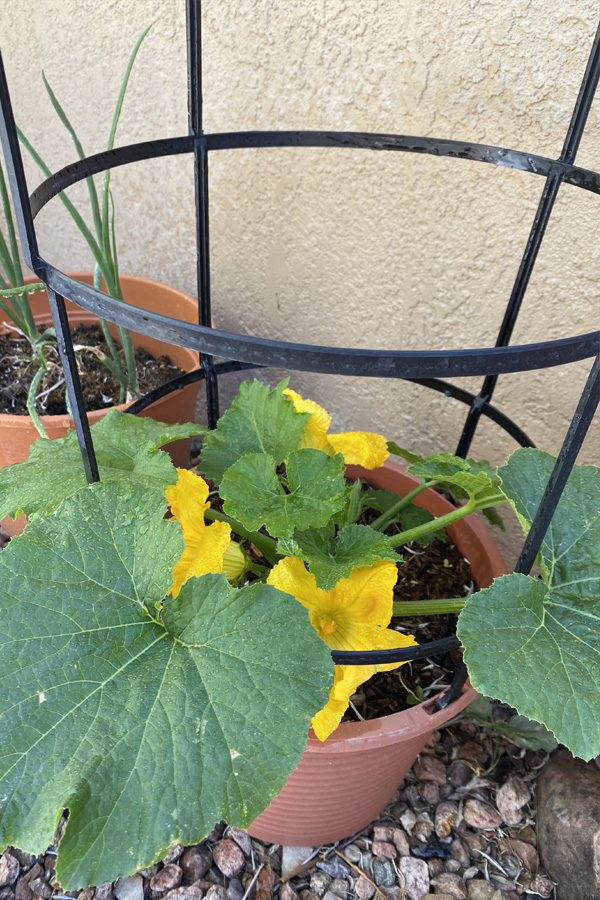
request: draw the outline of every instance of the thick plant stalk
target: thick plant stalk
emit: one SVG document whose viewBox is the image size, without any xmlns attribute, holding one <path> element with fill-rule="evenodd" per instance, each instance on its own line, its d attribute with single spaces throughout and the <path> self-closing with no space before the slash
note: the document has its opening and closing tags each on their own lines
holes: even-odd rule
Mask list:
<svg viewBox="0 0 600 900">
<path fill-rule="evenodd" d="M 36 409 L 36 403 L 37 391 L 40 384 L 45 373 L 45 370 L 41 365 L 31 382 L 28 393 L 27 404 L 27 409 L 29 414 L 36 429 L 42 438 L 48 439 L 48 437 Z"/>
</svg>

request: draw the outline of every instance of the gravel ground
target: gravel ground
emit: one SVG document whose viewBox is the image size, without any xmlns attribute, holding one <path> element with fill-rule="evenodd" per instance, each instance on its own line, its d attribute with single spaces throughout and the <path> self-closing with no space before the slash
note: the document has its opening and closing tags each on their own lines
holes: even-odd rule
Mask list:
<svg viewBox="0 0 600 900">
<path fill-rule="evenodd" d="M 220 823 L 203 843 L 186 849 L 174 844 L 162 862 L 114 883 L 65 894 L 54 878 L 56 844 L 38 858 L 9 847 L 0 861 L 0 900 L 64 900 L 67 896 L 84 900 L 262 900 L 494 900 L 512 900 L 553 896 L 553 886 L 540 864 L 536 848 L 535 813 L 532 800 L 536 778 L 549 757 L 545 751 L 522 750 L 496 734 L 466 721 L 436 733 L 381 816 L 359 834 L 329 846 L 309 848 L 286 848 L 252 839 L 244 832 Z"/>
</svg>

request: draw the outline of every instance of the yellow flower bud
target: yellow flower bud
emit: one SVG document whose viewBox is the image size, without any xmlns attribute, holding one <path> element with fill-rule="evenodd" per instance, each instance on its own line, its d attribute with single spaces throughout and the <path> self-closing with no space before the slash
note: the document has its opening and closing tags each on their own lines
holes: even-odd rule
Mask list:
<svg viewBox="0 0 600 900">
<path fill-rule="evenodd" d="M 229 581 L 234 582 L 241 578 L 248 569 L 248 558 L 240 543 L 232 540 L 224 552 L 223 561 L 223 571 Z"/>
</svg>

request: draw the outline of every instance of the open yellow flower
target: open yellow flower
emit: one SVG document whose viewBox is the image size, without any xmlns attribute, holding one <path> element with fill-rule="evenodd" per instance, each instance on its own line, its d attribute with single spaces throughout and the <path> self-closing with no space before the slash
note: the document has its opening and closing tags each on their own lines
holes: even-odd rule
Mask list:
<svg viewBox="0 0 600 900">
<path fill-rule="evenodd" d="M 367 650 L 401 648 L 417 644 L 414 638 L 387 628 L 391 618 L 393 606 L 393 589 L 397 579 L 396 565 L 390 561 L 382 561 L 355 569 L 349 578 L 340 580 L 333 589 L 326 591 L 317 587 L 314 575 L 308 572 L 304 563 L 295 557 L 286 557 L 273 568 L 267 580 L 269 584 L 293 596 L 309 611 L 310 621 L 323 641 L 333 650 Z M 327 705 L 313 717 L 312 726 L 318 739 L 323 741 L 337 728 L 348 706 L 349 699 L 359 686 L 377 672 L 396 669 L 402 662 L 368 666 L 336 666 L 334 682 Z"/>
<path fill-rule="evenodd" d="M 185 549 L 174 569 L 174 583 L 169 592 L 176 597 L 184 584 L 191 578 L 210 573 L 222 573 L 224 568 L 224 557 L 231 540 L 231 527 L 225 522 L 214 522 L 207 526 L 205 522 L 204 512 L 210 505 L 207 499 L 209 491 L 206 481 L 201 477 L 186 469 L 177 469 L 178 479 L 177 484 L 168 486 L 165 492 L 173 517 L 179 520 L 185 540 Z"/>
<path fill-rule="evenodd" d="M 321 450 L 331 455 L 342 453 L 346 464 L 356 464 L 368 469 L 379 468 L 390 455 L 387 446 L 387 439 L 381 434 L 365 432 L 352 432 L 329 434 L 328 430 L 331 424 L 331 417 L 326 410 L 310 399 L 304 399 L 297 393 L 287 388 L 282 392 L 292 400 L 297 411 L 311 414 L 300 446 Z"/>
</svg>

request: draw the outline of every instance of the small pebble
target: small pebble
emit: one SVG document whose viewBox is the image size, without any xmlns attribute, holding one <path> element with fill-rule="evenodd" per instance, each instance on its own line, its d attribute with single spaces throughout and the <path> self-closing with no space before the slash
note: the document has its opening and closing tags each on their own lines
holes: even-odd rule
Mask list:
<svg viewBox="0 0 600 900">
<path fill-rule="evenodd" d="M 441 760 L 433 756 L 421 755 L 414 764 L 413 769 L 414 774 L 418 781 L 430 781 L 442 786 L 446 782 L 446 766 Z"/>
<path fill-rule="evenodd" d="M 361 900 L 371 900 L 375 893 L 376 889 L 374 885 L 363 876 L 361 874 L 356 881 L 354 887 L 354 891 Z"/>
<path fill-rule="evenodd" d="M 329 889 L 331 891 L 343 894 L 347 893 L 349 885 L 347 879 L 335 878 L 332 881 Z"/>
<path fill-rule="evenodd" d="M 213 884 L 207 892 L 206 896 L 206 900 L 227 900 L 227 894 L 226 889 L 222 886 Z"/>
<path fill-rule="evenodd" d="M 382 841 L 374 841 L 372 845 L 372 851 L 375 856 L 390 859 L 395 859 L 398 855 L 398 850 L 394 844 Z"/>
<path fill-rule="evenodd" d="M 445 868 L 446 872 L 451 873 L 458 873 L 462 867 L 460 862 L 458 859 L 451 857 L 445 863 Z"/>
<path fill-rule="evenodd" d="M 434 806 L 440 801 L 440 789 L 439 785 L 433 782 L 424 782 L 419 785 L 419 792 L 422 798 L 428 805 Z"/>
<path fill-rule="evenodd" d="M 448 893 L 455 900 L 467 900 L 467 891 L 463 880 L 456 874 L 446 872 L 433 879 L 432 883 L 435 887 L 436 891 Z"/>
<path fill-rule="evenodd" d="M 502 817 L 495 809 L 483 802 L 474 798 L 470 798 L 464 803 L 463 810 L 463 818 L 468 826 L 485 830 L 494 830 L 501 825 L 503 821 Z"/>
<path fill-rule="evenodd" d="M 11 885 L 16 881 L 19 875 L 20 867 L 18 859 L 6 850 L 0 859 L 0 887 Z"/>
<path fill-rule="evenodd" d="M 404 830 L 410 835 L 416 823 L 416 815 L 412 809 L 406 809 L 400 817 L 400 821 L 402 825 Z"/>
<path fill-rule="evenodd" d="M 150 881 L 150 887 L 153 891 L 163 893 L 175 889 L 181 884 L 182 878 L 182 871 L 181 867 L 172 863 L 165 866 L 153 875 Z"/>
<path fill-rule="evenodd" d="M 317 868 L 324 872 L 332 878 L 347 878 L 350 872 L 350 868 L 343 860 L 336 856 L 330 860 L 320 861 L 316 863 Z"/>
<path fill-rule="evenodd" d="M 32 867 L 36 862 L 37 857 L 34 855 L 15 847 L 11 847 L 10 854 L 17 859 L 22 869 L 26 871 Z"/>
<path fill-rule="evenodd" d="M 79 892 L 78 896 L 78 900 L 93 900 L 94 895 L 95 891 L 94 887 L 89 887 Z"/>
<path fill-rule="evenodd" d="M 317 897 L 321 898 L 328 889 L 332 879 L 329 875 L 322 871 L 317 871 L 310 875 L 310 889 Z"/>
<path fill-rule="evenodd" d="M 287 881 L 282 883 L 279 892 L 279 900 L 299 900 L 299 897 L 297 891 L 289 881 Z"/>
<path fill-rule="evenodd" d="M 236 827 L 230 826 L 227 830 L 225 837 L 231 837 L 238 845 L 242 850 L 246 856 L 250 857 L 252 850 L 252 842 L 250 837 L 246 831 Z"/>
<path fill-rule="evenodd" d="M 194 885 L 189 885 L 176 888 L 164 895 L 163 900 L 202 900 L 204 893 L 200 888 Z"/>
<path fill-rule="evenodd" d="M 428 868 L 430 879 L 434 878 L 441 874 L 445 871 L 444 864 L 441 859 L 434 858 L 427 861 Z"/>
<path fill-rule="evenodd" d="M 17 880 L 15 886 L 15 896 L 16 900 L 32 900 L 33 896 L 33 892 L 27 880 L 21 875 Z"/>
<path fill-rule="evenodd" d="M 242 900 L 245 892 L 241 882 L 238 877 L 234 877 L 229 880 L 227 888 L 227 896 L 228 900 Z M 287 897 L 288 900 L 297 900 L 297 895 L 294 890 L 294 897 Z M 281 900 L 286 900 L 285 896 L 281 892 L 280 895 Z M 291 886 L 287 885 L 292 889 Z"/>
<path fill-rule="evenodd" d="M 429 891 L 430 881 L 427 864 L 425 861 L 409 857 L 402 857 L 399 863 L 399 869 L 404 879 L 404 889 L 408 900 L 422 900 L 423 895 Z"/>
<path fill-rule="evenodd" d="M 212 865 L 212 854 L 210 848 L 204 845 L 199 845 L 186 848 L 180 857 L 179 864 L 182 870 L 184 883 L 191 884 L 199 879 L 204 877 Z"/>
<path fill-rule="evenodd" d="M 468 764 L 463 762 L 460 760 L 455 760 L 450 765 L 448 769 L 448 779 L 454 787 L 464 787 L 470 782 L 473 777 L 473 770 Z"/>
<path fill-rule="evenodd" d="M 489 881 L 480 879 L 476 879 L 468 882 L 467 889 L 468 891 L 467 896 L 468 900 L 501 900 L 502 896 L 500 891 Z"/>
<path fill-rule="evenodd" d="M 393 836 L 394 826 L 385 824 L 376 824 L 373 829 L 373 840 L 387 842 L 391 841 Z"/>
<path fill-rule="evenodd" d="M 118 879 L 114 886 L 114 893 L 118 900 L 143 900 L 144 896 L 144 886 L 142 877 L 138 874 Z"/>
<path fill-rule="evenodd" d="M 44 899 L 42 900 L 48 900 L 54 892 L 52 887 L 44 877 L 40 876 L 30 882 L 30 887 L 34 894 Z"/>
<path fill-rule="evenodd" d="M 452 854 L 460 863 L 463 867 L 468 868 L 470 864 L 470 855 L 464 842 L 459 838 L 452 839 L 451 846 Z"/>
<path fill-rule="evenodd" d="M 392 886 L 395 882 L 395 873 L 393 867 L 389 861 L 374 857 L 372 861 L 372 865 L 373 879 L 378 886 Z"/>
<path fill-rule="evenodd" d="M 94 900 L 111 900 L 113 894 L 112 887 L 112 883 L 104 883 L 96 887 L 94 896 Z"/>
<path fill-rule="evenodd" d="M 435 825 L 435 832 L 439 838 L 444 838 L 449 836 L 456 821 L 458 816 L 458 804 L 453 801 L 447 800 L 438 804 L 435 811 L 434 821 Z"/>
<path fill-rule="evenodd" d="M 509 825 L 516 825 L 523 819 L 522 807 L 527 804 L 531 797 L 531 793 L 523 780 L 517 776 L 511 776 L 498 790 L 496 796 L 496 801 L 498 809 L 503 821 Z"/>
<path fill-rule="evenodd" d="M 329 890 L 324 894 L 323 900 L 343 900 L 342 894 Z"/>
<path fill-rule="evenodd" d="M 360 863 L 362 854 L 360 849 L 357 845 L 350 843 L 352 844 L 347 845 L 344 851 L 345 856 L 352 862 L 356 864 Z"/>
<path fill-rule="evenodd" d="M 300 891 L 300 900 L 318 900 L 317 895 L 312 891 L 308 889 L 303 889 L 305 890 Z"/>
<path fill-rule="evenodd" d="M 242 871 L 245 861 L 244 855 L 241 849 L 235 841 L 229 839 L 225 839 L 218 842 L 213 849 L 213 858 L 216 865 L 221 872 L 228 877 L 232 877 L 236 876 Z"/>
<path fill-rule="evenodd" d="M 136 874 L 140 875 L 145 879 L 151 879 L 155 875 L 159 868 L 159 863 L 157 863 L 152 865 L 138 870 Z"/>
<path fill-rule="evenodd" d="M 182 853 L 183 849 L 180 843 L 175 840 L 171 845 L 166 855 L 163 859 L 162 862 L 166 865 L 177 862 Z"/>
</svg>

